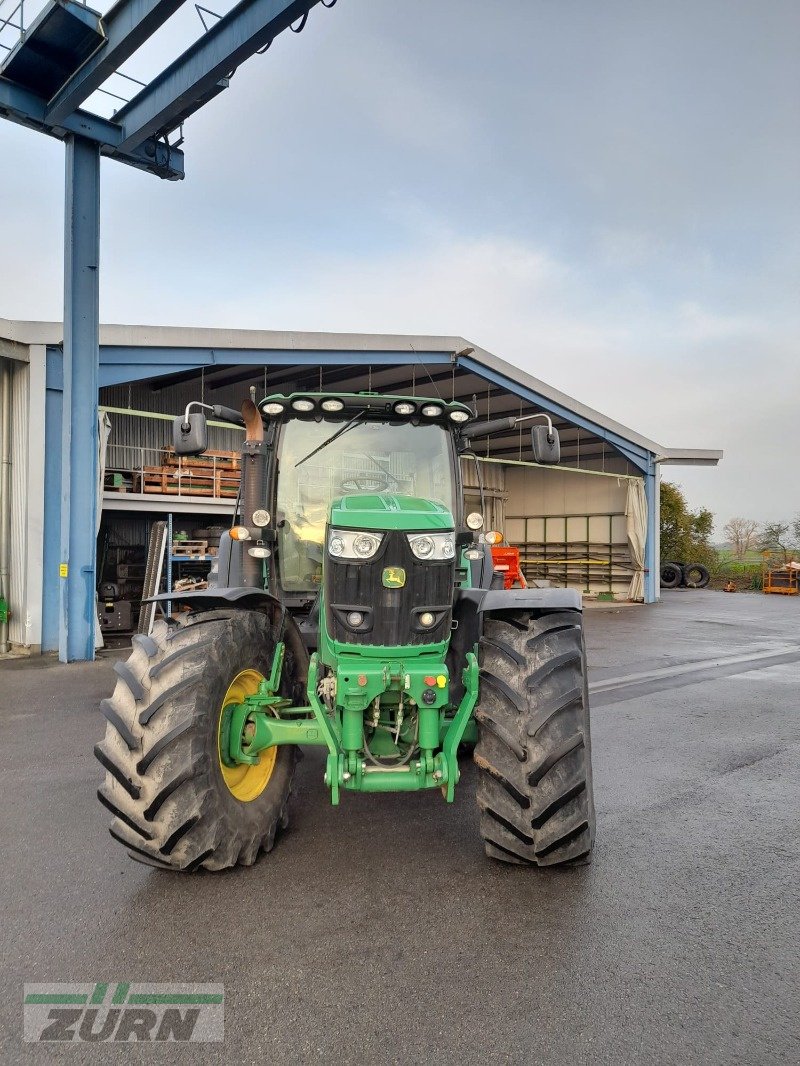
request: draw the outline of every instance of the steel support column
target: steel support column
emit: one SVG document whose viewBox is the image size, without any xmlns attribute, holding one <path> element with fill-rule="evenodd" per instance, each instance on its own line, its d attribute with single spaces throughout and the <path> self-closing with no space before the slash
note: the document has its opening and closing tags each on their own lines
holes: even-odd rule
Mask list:
<svg viewBox="0 0 800 1066">
<path fill-rule="evenodd" d="M 62 662 L 94 659 L 95 621 L 95 575 L 97 525 L 99 319 L 99 145 L 76 135 L 69 137 L 66 144 L 64 328 L 62 435 L 61 440 L 61 519 L 59 657 Z"/>
<path fill-rule="evenodd" d="M 660 468 L 651 454 L 648 464 L 648 469 L 644 476 L 647 507 L 647 526 L 645 550 L 644 603 L 655 603 L 660 597 L 660 551 L 659 540 Z"/>
</svg>

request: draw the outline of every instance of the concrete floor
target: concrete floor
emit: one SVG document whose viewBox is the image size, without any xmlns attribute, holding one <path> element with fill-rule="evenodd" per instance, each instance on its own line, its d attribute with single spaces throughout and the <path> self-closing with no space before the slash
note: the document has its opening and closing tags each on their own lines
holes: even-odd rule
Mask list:
<svg viewBox="0 0 800 1066">
<path fill-rule="evenodd" d="M 187 1062 L 554 1063 L 798 1063 L 800 1050 L 800 602 L 775 597 L 682 591 L 666 593 L 661 605 L 633 610 L 593 610 L 587 617 L 592 686 L 598 840 L 594 865 L 559 873 L 504 867 L 484 858 L 477 831 L 471 767 L 452 809 L 433 795 L 348 797 L 337 811 L 327 804 L 318 752 L 302 762 L 291 828 L 272 853 L 252 868 L 221 875 L 167 876 L 130 862 L 106 831 L 107 816 L 93 796 L 101 774 L 90 750 L 103 730 L 97 702 L 112 689 L 112 657 L 91 665 L 7 663 L 0 666 L 0 892 L 3 908 L 0 1062 L 164 1062 L 176 1049 L 128 1047 L 123 1055 L 98 1045 L 38 1046 L 21 1044 L 21 994 L 23 981 L 222 981 L 226 988 L 226 1039 L 223 1045 L 183 1045 L 179 1054 Z"/>
</svg>

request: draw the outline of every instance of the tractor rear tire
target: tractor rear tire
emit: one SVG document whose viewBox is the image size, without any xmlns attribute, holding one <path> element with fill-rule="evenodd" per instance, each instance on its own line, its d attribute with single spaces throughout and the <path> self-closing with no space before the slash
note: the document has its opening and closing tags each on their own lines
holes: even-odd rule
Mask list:
<svg viewBox="0 0 800 1066">
<path fill-rule="evenodd" d="M 487 855 L 503 862 L 539 866 L 579 865 L 590 862 L 595 832 L 595 815 L 592 786 L 590 727 L 582 620 L 581 612 L 570 610 L 537 615 L 522 610 L 487 616 L 480 644 L 481 692 L 475 713 L 480 737 L 473 756 L 480 770 L 477 791 L 481 833 Z"/>
<path fill-rule="evenodd" d="M 276 640 L 268 616 L 258 611 L 233 609 L 195 613 L 179 624 L 155 623 L 152 636 L 135 635 L 131 658 L 114 666 L 118 678 L 113 696 L 100 705 L 108 724 L 103 741 L 95 747 L 95 755 L 107 772 L 97 798 L 115 816 L 109 831 L 133 859 L 166 870 L 217 870 L 254 863 L 260 852 L 271 850 L 278 829 L 288 826 L 287 805 L 299 749 L 284 745 L 262 752 L 258 766 L 236 768 L 232 785 L 219 756 L 220 717 L 224 703 L 238 702 L 257 687 L 259 678 L 269 676 Z M 291 679 L 297 666 L 287 648 L 284 677 Z"/>
</svg>

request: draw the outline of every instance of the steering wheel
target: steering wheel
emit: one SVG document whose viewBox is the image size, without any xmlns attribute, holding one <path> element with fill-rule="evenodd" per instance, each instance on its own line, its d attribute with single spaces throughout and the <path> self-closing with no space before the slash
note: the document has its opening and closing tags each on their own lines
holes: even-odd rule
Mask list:
<svg viewBox="0 0 800 1066">
<path fill-rule="evenodd" d="M 382 492 L 389 488 L 391 481 L 391 476 L 386 472 L 377 469 L 374 471 L 370 471 L 342 480 L 341 487 L 344 492 L 358 491 L 365 492 Z"/>
</svg>

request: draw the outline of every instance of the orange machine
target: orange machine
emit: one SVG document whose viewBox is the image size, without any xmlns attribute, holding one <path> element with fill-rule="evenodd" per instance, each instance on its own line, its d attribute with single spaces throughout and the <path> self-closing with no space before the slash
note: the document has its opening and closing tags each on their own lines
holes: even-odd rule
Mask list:
<svg viewBox="0 0 800 1066">
<path fill-rule="evenodd" d="M 523 588 L 527 588 L 527 582 L 520 566 L 520 549 L 516 547 L 502 546 L 492 546 L 491 550 L 494 569 L 503 574 L 504 584 L 504 589 L 510 589 L 516 584 Z"/>
</svg>

